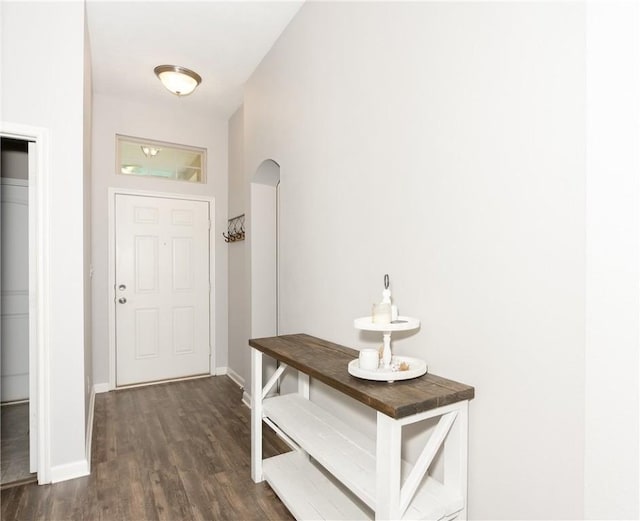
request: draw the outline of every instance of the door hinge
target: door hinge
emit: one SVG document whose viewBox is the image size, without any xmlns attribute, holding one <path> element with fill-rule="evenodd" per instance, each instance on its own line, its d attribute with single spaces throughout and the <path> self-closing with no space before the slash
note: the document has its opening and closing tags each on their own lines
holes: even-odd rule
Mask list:
<svg viewBox="0 0 640 521">
<path fill-rule="evenodd" d="M 208 230 L 211 230 L 211 220 L 208 220 Z"/>
</svg>

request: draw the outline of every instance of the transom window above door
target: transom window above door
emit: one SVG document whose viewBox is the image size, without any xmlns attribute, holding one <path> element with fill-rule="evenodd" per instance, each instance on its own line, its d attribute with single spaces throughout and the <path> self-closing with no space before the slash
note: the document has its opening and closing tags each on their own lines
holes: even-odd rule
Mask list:
<svg viewBox="0 0 640 521">
<path fill-rule="evenodd" d="M 117 135 L 117 172 L 120 174 L 152 177 L 199 183 L 203 183 L 205 179 L 206 157 L 206 149 L 125 136 Z"/>
</svg>

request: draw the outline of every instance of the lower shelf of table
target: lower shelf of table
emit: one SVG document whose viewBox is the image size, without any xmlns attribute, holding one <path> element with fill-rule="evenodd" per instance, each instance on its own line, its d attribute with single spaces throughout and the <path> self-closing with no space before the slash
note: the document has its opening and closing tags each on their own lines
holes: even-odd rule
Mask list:
<svg viewBox="0 0 640 521">
<path fill-rule="evenodd" d="M 343 486 L 324 473 L 301 452 L 294 451 L 263 460 L 263 477 L 297 520 L 341 520 L 350 521 L 375 519 L 374 512 L 348 492 Z M 443 505 L 441 509 L 433 509 L 427 517 L 415 516 L 418 512 L 410 508 L 402 519 L 429 519 L 435 521 L 442 521 L 455 518 L 455 513 L 447 513 Z M 434 499 L 438 497 L 438 486 L 428 492 Z M 436 482 L 430 480 L 432 486 Z"/>
<path fill-rule="evenodd" d="M 315 520 L 319 519 L 334 520 L 360 520 L 373 519 L 373 514 L 369 509 L 355 501 L 338 485 L 326 476 L 301 453 L 294 451 L 267 459 L 263 461 L 263 477 L 297 520 Z"/>
<path fill-rule="evenodd" d="M 307 498 L 302 499 L 304 506 L 294 508 L 288 504 L 296 501 L 296 491 L 290 491 L 290 487 L 303 487 L 307 490 L 322 490 L 318 500 L 321 504 L 346 495 L 332 490 L 340 491 L 337 481 L 342 483 L 370 509 L 375 509 L 376 481 L 375 441 L 368 438 L 315 404 L 294 393 L 268 399 L 263 402 L 265 415 L 326 469 L 338 479 L 335 483 L 321 472 L 303 455 L 294 452 L 264 460 L 264 476 L 297 519 L 318 519 L 317 515 L 308 517 Z M 438 520 L 453 518 L 465 505 L 460 494 L 444 486 L 438 481 L 427 475 L 402 519 L 427 519 Z M 320 482 L 328 481 L 334 485 L 329 494 L 326 483 L 321 486 L 314 481 L 306 486 L 302 484 L 307 473 L 321 476 Z M 403 480 L 413 468 L 404 461 L 402 467 Z M 369 517 L 355 516 L 352 512 L 347 519 L 366 519 Z M 296 510 L 301 508 L 304 515 L 298 515 Z M 333 519 L 335 514 L 329 513 L 327 519 Z M 274 476 L 273 466 L 279 469 Z M 339 504 L 344 502 L 340 499 L 335 499 Z"/>
</svg>

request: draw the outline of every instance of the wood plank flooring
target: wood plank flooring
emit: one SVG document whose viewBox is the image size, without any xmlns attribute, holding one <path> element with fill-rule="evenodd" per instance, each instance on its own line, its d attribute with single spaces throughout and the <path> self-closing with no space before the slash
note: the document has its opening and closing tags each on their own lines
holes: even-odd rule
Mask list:
<svg viewBox="0 0 640 521">
<path fill-rule="evenodd" d="M 227 376 L 219 376 L 105 393 L 96 396 L 93 432 L 92 471 L 90 476 L 51 485 L 25 485 L 1 491 L 1 517 L 2 521 L 23 520 L 127 520 L 292 520 L 292 516 L 266 483 L 254 484 L 250 476 L 250 410 L 241 403 L 241 391 Z M 265 425 L 263 434 L 265 458 L 290 449 Z"/>
<path fill-rule="evenodd" d="M 29 472 L 29 402 L 20 403 L 4 404 L 0 408 L 0 466 L 1 470 L 0 481 L 0 487 L 10 486 L 14 483 L 34 482 L 37 477 Z"/>
</svg>

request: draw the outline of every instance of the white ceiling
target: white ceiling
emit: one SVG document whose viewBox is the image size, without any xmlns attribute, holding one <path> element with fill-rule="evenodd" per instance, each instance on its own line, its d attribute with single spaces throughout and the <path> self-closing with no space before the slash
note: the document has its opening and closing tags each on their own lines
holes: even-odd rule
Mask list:
<svg viewBox="0 0 640 521">
<path fill-rule="evenodd" d="M 301 6 L 304 0 L 288 1 L 118 1 L 87 0 L 87 13 L 92 61 L 93 88 L 95 92 L 151 103 L 176 103 L 176 97 L 164 88 L 152 71 L 155 66 L 163 64 L 179 65 L 192 69 L 201 75 L 203 81 L 194 93 L 179 100 L 187 109 L 227 118 L 242 104 L 242 91 L 244 84 Z"/>
</svg>

